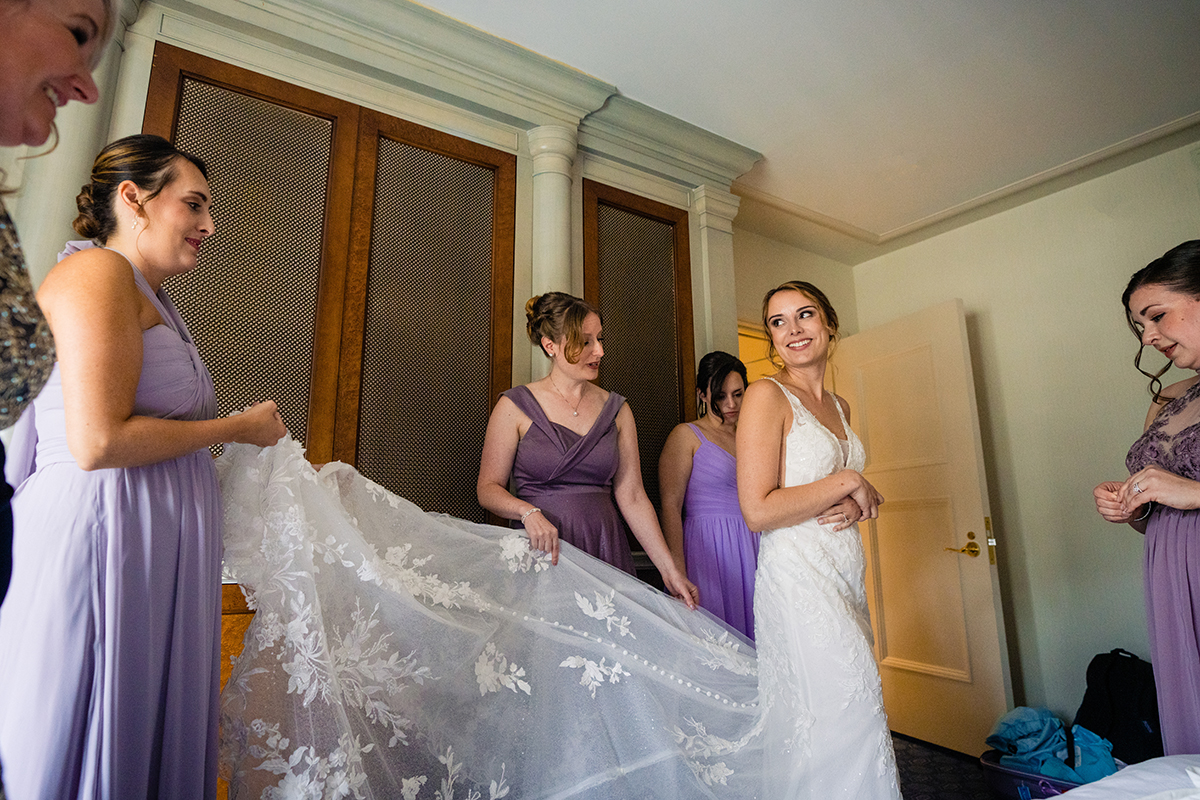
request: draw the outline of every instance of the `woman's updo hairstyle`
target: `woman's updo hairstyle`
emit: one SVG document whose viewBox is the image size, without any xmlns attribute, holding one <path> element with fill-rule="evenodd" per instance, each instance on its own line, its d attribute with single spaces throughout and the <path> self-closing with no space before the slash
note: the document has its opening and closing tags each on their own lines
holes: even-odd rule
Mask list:
<svg viewBox="0 0 1200 800">
<path fill-rule="evenodd" d="M 526 303 L 527 331 L 531 342 L 541 347 L 546 356 L 550 356 L 542 343 L 543 336 L 554 342 L 564 341 L 563 355 L 569 363 L 576 364 L 585 344 L 582 328 L 584 321 L 590 313 L 600 316 L 599 311 L 591 304 L 575 296 L 561 292 L 550 292 L 532 298 Z"/>
<path fill-rule="evenodd" d="M 778 353 L 775 347 L 768 321 L 768 303 L 775 294 L 785 291 L 794 291 L 802 293 L 816 304 L 824 325 L 830 332 L 831 344 L 836 344 L 839 338 L 839 325 L 837 313 L 824 293 L 817 287 L 807 281 L 793 280 L 784 283 L 766 293 L 762 303 L 762 321 L 768 342 L 768 358 L 773 365 L 782 369 L 782 362 L 778 360 Z"/>
<path fill-rule="evenodd" d="M 1128 326 L 1141 343 L 1143 328 L 1134 320 L 1134 311 L 1130 307 L 1131 295 L 1142 286 L 1160 286 L 1171 291 L 1200 299 L 1200 240 L 1191 240 L 1176 246 L 1135 273 L 1131 278 L 1122 296 Z M 1156 373 L 1151 373 L 1141 368 L 1140 361 L 1145 345 L 1139 347 L 1133 363 L 1139 372 L 1151 379 L 1150 390 L 1156 402 L 1162 402 L 1161 391 L 1162 387 L 1161 378 L 1171 366 L 1170 361 Z"/>
<path fill-rule="evenodd" d="M 741 376 L 743 385 L 748 385 L 747 369 L 740 359 L 724 351 L 714 351 L 705 355 L 699 362 L 696 378 L 697 394 L 708 392 L 711 399 L 715 401 L 722 395 L 725 381 L 729 374 L 735 372 Z M 724 415 L 716 403 L 711 402 L 707 410 L 724 422 Z M 703 416 L 705 412 L 697 408 L 699 415 Z M 698 396 L 698 405 L 702 402 Z"/>
<path fill-rule="evenodd" d="M 115 211 L 116 190 L 127 179 L 149 193 L 144 202 L 151 200 L 176 178 L 178 160 L 183 159 L 192 163 L 207 180 L 207 167 L 199 158 L 179 150 L 169 141 L 156 135 L 140 134 L 123 138 L 108 144 L 95 159 L 91 175 L 91 182 L 83 186 L 76 200 L 79 213 L 73 224 L 74 230 L 82 236 L 104 244 L 116 231 L 117 219 Z"/>
</svg>

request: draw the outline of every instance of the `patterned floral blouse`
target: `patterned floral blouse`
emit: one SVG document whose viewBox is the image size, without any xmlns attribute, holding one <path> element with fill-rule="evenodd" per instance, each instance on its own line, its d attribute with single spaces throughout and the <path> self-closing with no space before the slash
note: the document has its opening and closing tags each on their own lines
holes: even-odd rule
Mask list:
<svg viewBox="0 0 1200 800">
<path fill-rule="evenodd" d="M 1128 471 L 1132 474 L 1150 465 L 1157 465 L 1173 473 L 1191 480 L 1200 480 L 1200 380 L 1186 390 L 1182 395 L 1166 404 L 1143 434 L 1132 446 L 1127 455 L 1126 464 Z"/>
<path fill-rule="evenodd" d="M 13 425 L 44 385 L 56 360 L 54 344 L 49 327 L 36 301 L 15 227 L 0 201 L 0 428 Z"/>
</svg>

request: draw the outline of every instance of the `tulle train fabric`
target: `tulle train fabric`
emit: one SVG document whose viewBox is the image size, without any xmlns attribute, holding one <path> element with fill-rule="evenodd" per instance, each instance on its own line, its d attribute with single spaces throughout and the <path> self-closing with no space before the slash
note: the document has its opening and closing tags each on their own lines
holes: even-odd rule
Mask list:
<svg viewBox="0 0 1200 800">
<path fill-rule="evenodd" d="M 337 462 L 314 472 L 297 444 L 287 439 L 271 449 L 229 444 L 218 464 L 226 508 L 226 569 L 245 589 L 256 614 L 222 700 L 222 770 L 231 781 L 231 798 L 324 797 L 497 800 L 501 798 L 750 798 L 760 796 L 762 759 L 755 652 L 749 642 L 704 611 L 695 612 L 622 572 L 565 544 L 555 567 L 519 532 L 426 513 Z"/>
</svg>

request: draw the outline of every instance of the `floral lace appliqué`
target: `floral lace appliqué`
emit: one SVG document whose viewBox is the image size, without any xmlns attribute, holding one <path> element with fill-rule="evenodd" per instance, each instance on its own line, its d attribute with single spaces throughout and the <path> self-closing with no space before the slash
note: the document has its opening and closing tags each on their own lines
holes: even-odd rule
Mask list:
<svg viewBox="0 0 1200 800">
<path fill-rule="evenodd" d="M 589 617 L 606 622 L 609 634 L 615 630 L 623 637 L 637 638 L 630 630 L 630 619 L 625 616 L 617 617 L 614 604 L 615 589 L 606 595 L 595 593 L 596 602 L 594 606 L 585 598 L 577 592 L 574 594 L 577 606 Z"/>
<path fill-rule="evenodd" d="M 596 690 L 606 682 L 614 684 L 619 683 L 622 677 L 626 677 L 630 675 L 619 662 L 615 662 L 610 666 L 606 665 L 607 659 L 602 658 L 598 663 L 580 656 L 573 656 L 561 661 L 560 667 L 583 669 L 579 684 L 590 690 L 592 698 L 596 698 Z"/>
<path fill-rule="evenodd" d="M 524 678 L 526 674 L 524 669 L 513 663 L 509 663 L 505 655 L 500 653 L 494 644 L 489 641 L 475 663 L 475 672 L 481 696 L 491 692 L 498 692 L 504 687 L 514 692 L 521 691 L 527 695 L 531 694 L 531 686 Z"/>
<path fill-rule="evenodd" d="M 501 555 L 511 573 L 528 573 L 532 568 L 535 573 L 548 569 L 552 566 L 550 554 L 545 552 L 532 549 L 528 537 L 514 531 L 500 540 Z"/>
</svg>

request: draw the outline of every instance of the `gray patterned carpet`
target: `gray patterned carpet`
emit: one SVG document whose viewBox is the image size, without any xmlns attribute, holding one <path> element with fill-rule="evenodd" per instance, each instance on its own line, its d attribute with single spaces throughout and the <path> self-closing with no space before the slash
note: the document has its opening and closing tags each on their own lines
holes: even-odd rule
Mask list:
<svg viewBox="0 0 1200 800">
<path fill-rule="evenodd" d="M 904 800 L 997 800 L 988 785 L 976 757 L 964 755 L 897 734 L 893 734 L 893 739 Z"/>
</svg>

